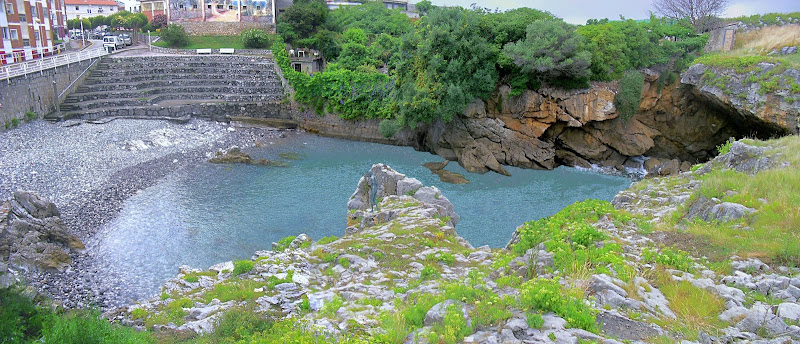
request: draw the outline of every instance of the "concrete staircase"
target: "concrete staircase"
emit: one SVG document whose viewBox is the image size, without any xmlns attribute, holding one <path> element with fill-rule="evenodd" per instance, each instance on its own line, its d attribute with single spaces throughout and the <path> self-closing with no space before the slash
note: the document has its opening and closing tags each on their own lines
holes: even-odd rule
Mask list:
<svg viewBox="0 0 800 344">
<path fill-rule="evenodd" d="M 281 82 L 275 71 L 276 66 L 271 58 L 244 56 L 189 56 L 105 57 L 73 94 L 68 95 L 57 111 L 46 116 L 47 120 L 56 121 L 71 119 L 98 120 L 104 118 L 148 118 L 188 120 L 192 116 L 218 120 L 232 116 L 251 116 L 255 113 L 274 112 L 279 111 L 283 93 Z"/>
</svg>

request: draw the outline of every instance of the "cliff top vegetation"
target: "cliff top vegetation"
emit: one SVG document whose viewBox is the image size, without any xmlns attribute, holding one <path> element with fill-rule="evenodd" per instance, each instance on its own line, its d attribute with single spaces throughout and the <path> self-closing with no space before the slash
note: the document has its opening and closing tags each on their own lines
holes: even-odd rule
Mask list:
<svg viewBox="0 0 800 344">
<path fill-rule="evenodd" d="M 486 99 L 499 83 L 511 84 L 517 93 L 529 88 L 536 89 L 546 84 L 569 88 L 588 87 L 590 80 L 605 81 L 619 79 L 629 70 L 661 65 L 681 69 L 705 44 L 706 36 L 697 34 L 688 22 L 665 20 L 653 17 L 647 23 L 628 20 L 610 22 L 600 21 L 578 27 L 569 24 L 549 13 L 529 8 L 522 8 L 501 12 L 480 8 L 440 7 L 423 5 L 423 17 L 413 21 L 397 10 L 391 10 L 373 2 L 329 12 L 321 1 L 296 1 L 283 16 L 277 32 L 294 47 L 308 47 L 320 50 L 329 62 L 329 69 L 311 76 L 301 75 L 288 68 L 288 59 L 278 58 L 278 63 L 295 89 L 297 100 L 314 108 L 318 113 L 331 112 L 346 118 L 381 118 L 394 127 L 414 126 L 418 123 L 451 118 L 477 98 Z M 285 48 L 280 40 L 273 48 L 277 56 Z"/>
</svg>

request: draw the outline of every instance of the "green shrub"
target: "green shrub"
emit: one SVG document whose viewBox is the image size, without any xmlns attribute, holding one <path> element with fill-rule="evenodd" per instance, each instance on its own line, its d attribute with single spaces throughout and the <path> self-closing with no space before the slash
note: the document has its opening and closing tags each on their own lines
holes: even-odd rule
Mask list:
<svg viewBox="0 0 800 344">
<path fill-rule="evenodd" d="M 101 316 L 100 312 L 96 310 L 90 311 L 74 311 L 66 315 L 49 317 L 49 320 L 42 330 L 43 337 L 42 337 L 44 343 L 108 343 L 132 344 L 137 343 L 151 343 L 152 341 L 148 333 L 136 331 L 132 328 L 113 325 Z"/>
<path fill-rule="evenodd" d="M 255 263 L 253 261 L 249 260 L 237 260 L 239 261 L 234 261 L 234 266 L 233 275 L 236 276 L 246 273 L 250 271 L 254 268 Z"/>
<path fill-rule="evenodd" d="M 527 324 L 532 328 L 536 329 L 540 329 L 542 328 L 544 324 L 544 320 L 541 314 L 542 313 L 529 313 L 527 316 Z"/>
<path fill-rule="evenodd" d="M 288 236 L 279 240 L 275 246 L 273 247 L 273 251 L 279 251 L 277 252 L 285 251 L 296 237 L 297 236 Z"/>
<path fill-rule="evenodd" d="M 716 147 L 719 154 L 719 155 L 723 155 L 728 153 L 729 152 L 733 142 L 736 141 L 732 138 L 731 138 L 723 144 L 719 145 Z"/>
<path fill-rule="evenodd" d="M 189 274 L 191 275 L 186 275 L 182 278 L 186 281 L 190 283 L 194 283 L 199 281 L 199 277 L 197 275 L 193 275 Z"/>
<path fill-rule="evenodd" d="M 255 28 L 251 28 L 242 32 L 240 36 L 243 45 L 247 48 L 257 49 L 261 49 L 269 47 L 271 43 L 271 36 L 264 30 Z"/>
<path fill-rule="evenodd" d="M 329 301 L 324 303 L 321 312 L 328 315 L 332 317 L 335 316 L 336 312 L 343 306 L 344 300 L 338 295 L 334 295 Z"/>
<path fill-rule="evenodd" d="M 131 311 L 131 319 L 135 320 L 140 319 L 145 319 L 148 315 L 148 313 L 146 309 L 142 308 L 137 308 Z"/>
<path fill-rule="evenodd" d="M 321 238 L 315 243 L 318 245 L 324 245 L 335 241 L 338 240 L 338 237 L 334 235 L 332 235 L 330 236 Z"/>
<path fill-rule="evenodd" d="M 642 91 L 644 84 L 644 76 L 637 71 L 628 71 L 620 81 L 620 91 L 615 95 L 614 103 L 623 121 L 627 121 L 635 115 L 638 109 L 642 99 Z"/>
<path fill-rule="evenodd" d="M 351 262 L 346 258 L 340 258 L 338 261 L 339 264 L 346 269 L 349 269 Z"/>
<path fill-rule="evenodd" d="M 169 24 L 166 28 L 161 31 L 161 38 L 171 47 L 186 47 L 189 43 L 189 39 L 184 29 L 181 25 L 175 24 Z"/>
<path fill-rule="evenodd" d="M 40 337 L 45 322 L 49 316 L 49 312 L 45 309 L 38 307 L 33 299 L 23 294 L 21 290 L 14 288 L 0 289 L 0 342 L 19 343 L 37 339 Z"/>
<path fill-rule="evenodd" d="M 654 263 L 662 265 L 666 267 L 688 272 L 692 272 L 694 262 L 688 253 L 676 248 L 665 247 L 658 251 L 649 247 L 645 247 L 642 251 L 641 256 L 643 261 L 649 263 Z"/>
<path fill-rule="evenodd" d="M 389 138 L 393 137 L 396 132 L 397 128 L 396 127 L 396 121 L 388 119 L 383 119 L 379 124 L 379 130 L 382 135 L 386 138 Z"/>
<path fill-rule="evenodd" d="M 580 328 L 592 332 L 597 332 L 595 317 L 596 311 L 586 304 L 580 296 L 571 291 L 566 291 L 562 290 L 557 279 L 536 279 L 527 282 L 523 285 L 520 291 L 519 301 L 521 306 L 526 310 L 536 310 L 546 312 L 551 311 L 567 321 L 570 326 L 574 328 Z"/>
<path fill-rule="evenodd" d="M 426 266 L 421 270 L 420 275 L 420 280 L 424 280 L 422 281 L 434 279 L 439 277 L 439 273 L 435 268 L 428 266 Z"/>
<path fill-rule="evenodd" d="M 244 342 L 248 339 L 270 329 L 273 323 L 270 319 L 256 312 L 251 308 L 233 308 L 225 312 L 216 322 L 214 327 L 214 331 L 202 337 L 199 342 L 204 343 L 235 343 Z"/>
<path fill-rule="evenodd" d="M 27 111 L 25 115 L 25 121 L 28 122 L 32 121 L 38 118 L 38 116 L 35 112 L 31 111 Z"/>
<path fill-rule="evenodd" d="M 10 122 L 10 126 L 11 128 L 15 128 L 19 126 L 20 122 L 21 121 L 17 118 L 12 118 Z"/>
<path fill-rule="evenodd" d="M 440 324 L 434 325 L 428 336 L 428 342 L 433 343 L 453 344 L 461 342 L 465 337 L 473 332 L 473 328 L 468 326 L 460 307 L 455 304 L 451 304 L 446 310 L 443 320 Z"/>
</svg>

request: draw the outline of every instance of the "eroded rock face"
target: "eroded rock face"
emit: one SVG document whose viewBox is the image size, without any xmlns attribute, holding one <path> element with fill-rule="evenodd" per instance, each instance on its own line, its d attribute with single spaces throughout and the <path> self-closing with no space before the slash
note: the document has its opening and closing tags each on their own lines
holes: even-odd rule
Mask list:
<svg viewBox="0 0 800 344">
<path fill-rule="evenodd" d="M 24 270 L 55 270 L 62 271 L 71 264 L 70 253 L 85 249 L 80 239 L 70 233 L 60 218 L 60 213 L 52 202 L 40 199 L 37 195 L 26 191 L 16 191 L 7 205 L 8 212 L 4 217 L 0 217 L 0 258 L 12 268 Z"/>
<path fill-rule="evenodd" d="M 692 90 L 708 101 L 714 103 L 738 116 L 742 125 L 751 125 L 757 127 L 768 127 L 777 132 L 797 134 L 800 127 L 800 122 L 797 118 L 800 114 L 800 104 L 789 90 L 788 85 L 780 85 L 778 91 L 770 91 L 764 88 L 761 81 L 774 81 L 784 84 L 790 81 L 796 83 L 800 82 L 800 71 L 793 69 L 781 70 L 778 65 L 770 63 L 760 63 L 751 71 L 744 73 L 740 73 L 735 70 L 711 67 L 701 64 L 692 65 L 682 76 L 681 83 L 695 86 Z M 768 137 L 762 135 L 758 137 Z"/>
<path fill-rule="evenodd" d="M 684 77 L 683 82 L 659 87 L 659 74 L 645 70 L 646 77 L 641 104 L 636 115 L 626 121 L 619 117 L 613 102 L 616 93 L 614 85 L 598 84 L 584 90 L 570 90 L 544 88 L 537 91 L 527 90 L 517 96 L 511 96 L 511 87 L 503 85 L 486 101 L 478 100 L 467 108 L 464 114 L 447 123 L 439 122 L 430 125 L 417 140 L 418 149 L 430 151 L 452 161 L 457 161 L 469 172 L 484 173 L 490 171 L 507 174 L 502 165 L 541 169 L 551 169 L 560 165 L 588 167 L 594 164 L 621 169 L 632 157 L 643 156 L 660 158 L 665 161 L 677 159 L 679 170 L 682 163 L 692 164 L 708 160 L 716 154 L 716 147 L 730 138 L 750 135 L 769 136 L 797 131 L 798 106 L 779 102 L 782 98 L 752 98 L 763 102 L 762 107 L 738 107 L 721 93 L 695 87 L 700 84 L 703 70 L 693 67 Z M 796 71 L 785 71 L 794 79 Z M 741 111 L 764 113 L 756 116 Z M 755 92 L 750 84 L 748 94 Z M 769 103 L 778 101 L 773 109 Z"/>
<path fill-rule="evenodd" d="M 435 207 L 439 216 L 449 219 L 447 223 L 454 227 L 459 221 L 460 217 L 454 210 L 453 204 L 435 187 L 426 187 L 415 178 L 409 178 L 384 164 L 374 164 L 370 170 L 376 179 L 377 187 L 376 201 L 391 196 L 411 196 L 415 199 Z M 371 208 L 369 194 L 370 189 L 369 178 L 365 175 L 360 178 L 356 189 L 347 204 L 347 210 L 354 213 L 359 211 L 363 213 Z M 382 212 L 384 219 L 377 219 L 381 222 L 390 221 L 391 212 Z"/>
</svg>

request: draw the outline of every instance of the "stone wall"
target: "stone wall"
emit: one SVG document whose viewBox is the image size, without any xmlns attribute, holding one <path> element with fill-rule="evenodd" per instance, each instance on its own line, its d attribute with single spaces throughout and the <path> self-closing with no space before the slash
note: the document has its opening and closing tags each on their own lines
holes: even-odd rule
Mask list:
<svg viewBox="0 0 800 344">
<path fill-rule="evenodd" d="M 250 22 L 180 22 L 187 34 L 195 36 L 210 35 L 238 35 L 244 30 L 252 28 L 258 28 L 266 30 L 269 33 L 276 33 L 275 25 L 270 23 Z"/>
<path fill-rule="evenodd" d="M 82 80 L 74 81 L 84 78 L 88 73 L 83 74 L 96 59 L 89 59 L 81 62 L 29 74 L 0 81 L 0 130 L 4 130 L 4 124 L 15 118 L 22 120 L 28 111 L 32 111 L 38 114 L 40 118 L 44 115 L 53 111 L 59 102 L 55 99 L 63 92 L 64 96 L 70 92 L 64 92 L 67 87 L 74 88 L 80 84 Z"/>
</svg>

